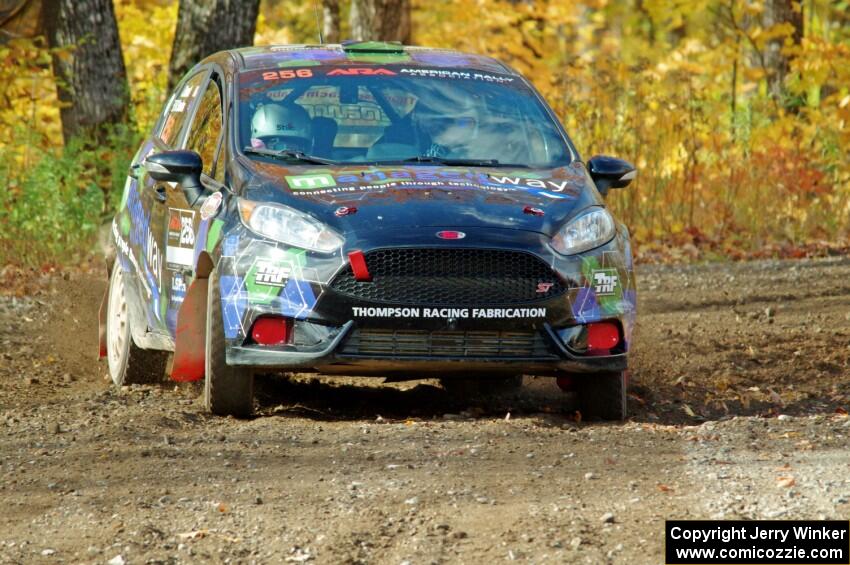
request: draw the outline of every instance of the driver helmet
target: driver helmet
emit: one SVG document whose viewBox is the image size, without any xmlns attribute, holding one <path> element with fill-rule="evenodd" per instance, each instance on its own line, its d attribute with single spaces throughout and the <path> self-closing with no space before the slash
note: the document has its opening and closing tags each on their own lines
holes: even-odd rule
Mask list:
<svg viewBox="0 0 850 565">
<path fill-rule="evenodd" d="M 467 100 L 460 103 L 455 103 L 451 105 L 443 104 L 439 108 L 423 104 L 417 104 L 413 111 L 413 118 L 419 129 L 427 134 L 433 142 L 448 147 L 457 147 L 466 146 L 476 139 L 478 130 L 478 116 L 475 108 L 471 100 Z"/>
<path fill-rule="evenodd" d="M 252 146 L 259 147 L 264 147 L 275 150 L 284 150 L 288 149 L 309 152 L 312 140 L 311 121 L 308 112 L 299 106 L 295 105 L 264 104 L 255 111 L 251 124 L 251 136 Z"/>
</svg>

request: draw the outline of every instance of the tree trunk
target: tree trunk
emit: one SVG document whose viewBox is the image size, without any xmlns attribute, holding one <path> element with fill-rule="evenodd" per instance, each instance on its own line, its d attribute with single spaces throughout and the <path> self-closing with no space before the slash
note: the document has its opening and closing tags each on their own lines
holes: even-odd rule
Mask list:
<svg viewBox="0 0 850 565">
<path fill-rule="evenodd" d="M 769 91 L 772 97 L 781 102 L 784 95 L 784 82 L 790 68 L 790 61 L 788 55 L 782 52 L 784 44 L 788 38 L 795 45 L 799 45 L 803 37 L 803 18 L 802 7 L 797 0 L 766 0 L 763 16 L 763 25 L 765 30 L 769 30 L 775 26 L 783 24 L 790 24 L 792 28 L 790 36 L 783 36 L 772 39 L 768 42 L 765 52 L 765 64 L 768 74 L 767 78 Z"/>
<path fill-rule="evenodd" d="M 180 0 L 176 30 L 169 67 L 169 91 L 173 88 L 190 68 L 207 56 L 221 50 L 253 45 L 260 0 Z"/>
<path fill-rule="evenodd" d="M 0 44 L 6 43 L 10 39 L 23 37 L 32 38 L 41 34 L 41 0 L 0 0 Z"/>
<path fill-rule="evenodd" d="M 364 41 L 376 40 L 381 41 L 400 41 L 404 43 L 409 43 L 411 39 L 410 0 L 351 0 L 350 20 L 353 39 Z"/>
<path fill-rule="evenodd" d="M 50 47 L 59 50 L 53 53 L 52 62 L 57 84 L 58 99 L 62 105 L 60 112 L 64 139 L 66 143 L 74 136 L 81 135 L 100 137 L 104 131 L 102 126 L 126 121 L 128 116 L 129 91 L 127 78 L 112 0 L 44 0 L 43 8 L 44 25 Z"/>
<path fill-rule="evenodd" d="M 340 39 L 340 9 L 339 0 L 323 0 L 322 5 L 323 27 L 322 31 L 323 39 L 326 43 L 339 43 Z"/>
</svg>

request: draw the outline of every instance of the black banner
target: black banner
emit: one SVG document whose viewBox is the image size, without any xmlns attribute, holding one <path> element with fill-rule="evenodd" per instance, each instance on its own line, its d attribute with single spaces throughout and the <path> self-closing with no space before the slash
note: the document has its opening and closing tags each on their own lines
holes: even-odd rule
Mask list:
<svg viewBox="0 0 850 565">
<path fill-rule="evenodd" d="M 850 521 L 785 521 L 779 520 L 745 521 L 672 520 L 666 522 L 665 535 L 665 560 L 667 565 L 700 565 L 704 564 L 767 565 L 779 564 L 818 565 L 850 565 Z"/>
</svg>

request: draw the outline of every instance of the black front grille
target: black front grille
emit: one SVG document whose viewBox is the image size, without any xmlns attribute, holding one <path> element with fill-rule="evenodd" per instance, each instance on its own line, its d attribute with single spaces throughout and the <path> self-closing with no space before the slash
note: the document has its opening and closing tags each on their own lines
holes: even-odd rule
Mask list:
<svg viewBox="0 0 850 565">
<path fill-rule="evenodd" d="M 506 250 L 406 248 L 370 250 L 365 256 L 366 264 L 372 279 L 369 283 L 355 280 L 350 264 L 332 280 L 330 287 L 338 293 L 370 302 L 412 305 L 479 306 L 522 304 L 548 299 L 563 293 L 567 288 L 550 266 L 532 254 Z"/>
<path fill-rule="evenodd" d="M 434 358 L 508 358 L 541 359 L 555 358 L 546 341 L 539 332 L 481 331 L 445 331 L 354 329 L 344 343 L 339 353 L 344 356 L 362 356 L 382 358 L 407 357 Z"/>
</svg>

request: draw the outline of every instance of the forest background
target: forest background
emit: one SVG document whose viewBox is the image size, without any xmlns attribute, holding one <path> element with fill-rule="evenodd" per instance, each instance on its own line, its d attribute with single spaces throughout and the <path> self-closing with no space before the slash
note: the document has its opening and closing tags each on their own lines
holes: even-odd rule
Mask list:
<svg viewBox="0 0 850 565">
<path fill-rule="evenodd" d="M 77 262 L 91 256 L 99 230 L 114 212 L 132 155 L 155 120 L 172 84 L 191 64 L 214 50 L 247 44 L 317 43 L 320 27 L 327 42 L 342 38 L 400 40 L 417 45 L 451 48 L 491 55 L 515 67 L 532 81 L 556 111 L 585 159 L 595 154 L 617 155 L 638 165 L 639 177 L 628 189 L 611 193 L 609 204 L 633 232 L 639 261 L 698 260 L 847 253 L 850 239 L 850 5 L 847 0 L 321 0 L 67 0 L 0 0 L 0 264 L 42 268 Z"/>
</svg>

